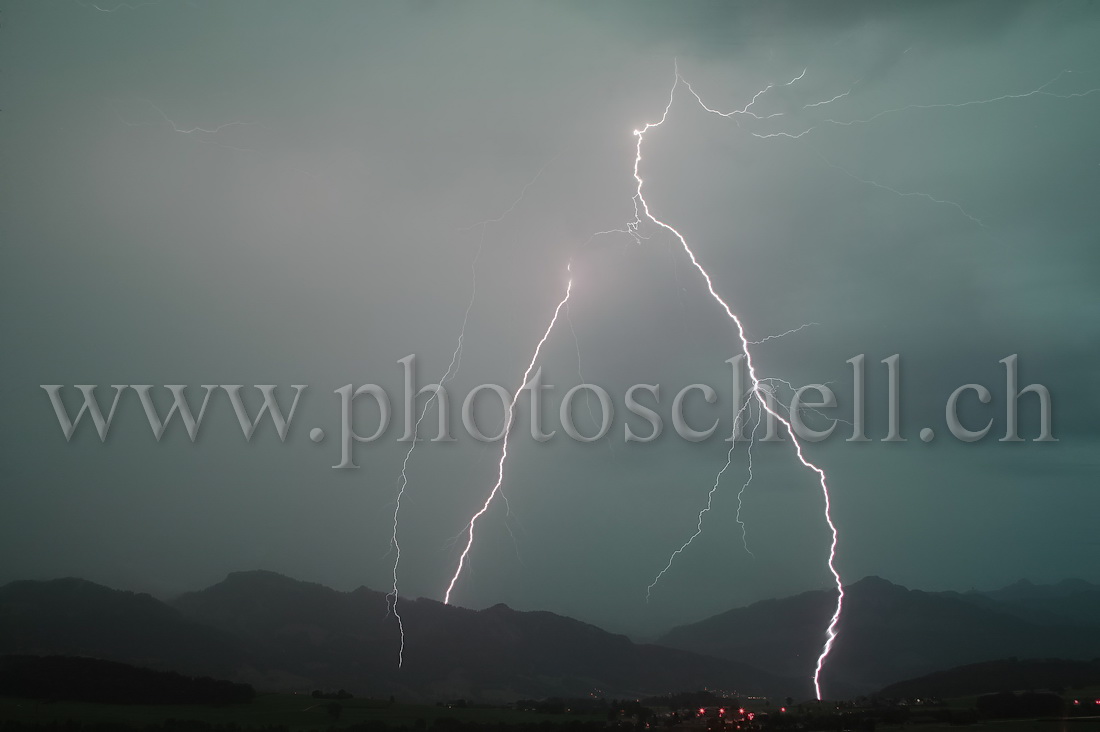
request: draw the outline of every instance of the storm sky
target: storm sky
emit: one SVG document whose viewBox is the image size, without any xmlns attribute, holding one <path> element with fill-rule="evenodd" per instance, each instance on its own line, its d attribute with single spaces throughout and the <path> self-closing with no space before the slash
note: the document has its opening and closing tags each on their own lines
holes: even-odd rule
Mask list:
<svg viewBox="0 0 1100 732">
<path fill-rule="evenodd" d="M 517 428 L 499 501 L 485 515 L 454 602 L 547 610 L 642 635 L 752 601 L 829 586 L 821 491 L 786 443 L 759 445 L 743 506 L 748 554 L 735 515 L 747 457 L 739 446 L 697 538 L 645 601 L 645 588 L 690 533 L 726 455 L 735 333 L 674 238 L 654 225 L 591 238 L 633 221 L 635 129 L 661 118 L 677 68 L 712 109 L 741 110 L 766 86 L 747 116 L 710 115 L 679 85 L 665 124 L 647 133 L 641 170 L 652 211 L 684 234 L 753 339 L 814 325 L 754 347 L 760 373 L 799 384 L 831 382 L 839 401 L 831 416 L 852 420 L 851 358 L 866 353 L 868 443 L 848 443 L 849 426 L 806 451 L 829 475 L 840 538 L 837 566 L 848 582 L 873 573 L 918 589 L 990 588 L 1018 580 L 1100 579 L 1097 400 L 1100 396 L 1100 206 L 1100 8 L 1093 2 L 282 3 L 58 1 L 4 5 L 0 42 L 0 225 L 4 352 L 0 580 L 73 576 L 164 596 L 217 582 L 229 571 L 264 568 L 339 588 L 389 589 L 391 519 L 403 454 L 400 358 L 416 353 L 420 384 L 437 381 L 448 366 L 474 289 L 452 396 L 455 443 L 420 443 L 410 461 L 400 529 L 402 594 L 440 599 L 457 560 L 464 526 L 493 483 L 500 448 L 460 434 L 460 398 L 482 382 L 514 389 L 573 269 L 573 297 L 541 353 L 550 428 L 562 393 L 582 380 L 602 385 L 617 403 L 611 437 L 589 445 L 559 435 L 542 445 Z M 225 393 L 214 395 L 195 444 L 177 422 L 156 442 L 134 392 L 123 394 L 106 444 L 83 422 L 67 444 L 41 384 L 96 384 L 106 406 L 114 384 L 186 384 L 197 409 L 204 384 L 277 384 L 288 407 L 294 384 L 307 384 L 285 444 L 268 421 L 246 443 Z M 339 386 L 375 382 L 394 395 L 394 423 L 383 439 L 355 447 L 360 470 L 332 470 L 339 461 Z M 1005 356 L 1019 354 L 1021 386 L 1038 381 L 1052 392 L 1055 443 L 1038 443 L 1037 398 L 1021 397 L 1021 443 L 1005 443 Z M 714 385 L 720 402 L 693 405 L 697 424 L 723 419 L 715 438 L 695 445 L 676 438 L 668 419 L 673 394 L 696 381 Z M 622 405 L 633 383 L 660 384 L 666 433 L 653 444 L 624 444 L 623 423 L 647 431 Z M 994 397 L 961 410 L 968 427 L 995 420 L 987 439 L 964 445 L 947 434 L 943 405 L 954 388 L 977 381 Z M 901 360 L 903 443 L 886 443 L 886 357 Z M 488 398 L 480 411 L 488 427 L 503 416 Z M 365 435 L 373 413 L 366 404 L 357 414 Z"/>
</svg>

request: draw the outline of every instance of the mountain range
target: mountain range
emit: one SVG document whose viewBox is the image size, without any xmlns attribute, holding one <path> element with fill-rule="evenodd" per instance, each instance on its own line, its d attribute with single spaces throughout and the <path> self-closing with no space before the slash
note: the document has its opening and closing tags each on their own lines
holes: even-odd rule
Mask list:
<svg viewBox="0 0 1100 732">
<path fill-rule="evenodd" d="M 400 601 L 400 614 L 407 633 L 403 650 L 395 618 L 388 613 L 387 595 L 363 587 L 348 593 L 264 571 L 233 573 L 223 582 L 165 603 L 146 595 L 114 590 L 77 579 L 12 583 L 0 588 L 0 654 L 58 654 L 81 655 L 248 682 L 263 690 L 345 689 L 362 694 L 417 699 L 464 698 L 505 701 L 523 697 L 578 697 L 596 694 L 631 696 L 670 690 L 716 687 L 752 693 L 784 693 L 798 685 L 734 661 L 640 643 L 573 619 L 546 612 L 519 612 L 500 604 L 478 612 L 425 599 Z"/>
<path fill-rule="evenodd" d="M 0 588 L 0 654 L 60 654 L 86 656 L 247 682 L 266 690 L 346 689 L 362 694 L 418 699 L 464 698 L 501 701 L 524 697 L 637 696 L 702 688 L 801 698 L 811 696 L 811 678 L 835 595 L 821 590 L 757 603 L 670 630 L 653 644 L 638 643 L 577 620 L 547 612 L 520 612 L 500 604 L 477 612 L 425 599 L 402 599 L 399 608 L 406 635 L 404 647 L 385 594 L 363 587 L 348 593 L 264 571 L 234 573 L 214 586 L 164 602 L 147 595 L 111 589 L 79 579 L 14 582 Z M 870 576 L 847 587 L 838 636 L 822 677 L 825 696 L 836 698 L 872 693 L 886 686 L 953 667 L 1015 657 L 1084 660 L 1100 657 L 1100 587 L 1076 579 L 1055 585 L 1016 584 L 991 593 L 922 592 Z"/>
<path fill-rule="evenodd" d="M 957 666 L 1013 657 L 1085 660 L 1100 657 L 1100 587 L 1076 579 L 1051 586 L 1019 583 L 995 592 L 930 592 L 911 590 L 874 576 L 847 586 L 837 640 L 829 657 L 823 685 L 825 696 L 837 698 L 870 693 L 890 684 Z M 739 660 L 778 676 L 795 676 L 813 667 L 821 648 L 822 622 L 830 617 L 835 596 L 832 592 L 812 591 L 792 597 L 755 603 L 671 630 L 655 641 L 662 645 Z"/>
<path fill-rule="evenodd" d="M 881 690 L 882 697 L 893 698 L 949 697 L 972 696 L 1000 691 L 1047 690 L 1062 694 L 1071 689 L 1100 688 L 1100 659 L 1089 661 L 1075 661 L 1051 659 L 1017 659 L 1013 658 L 965 665 L 891 685 Z M 1095 695 L 1090 695 L 1091 706 L 1096 707 Z"/>
</svg>

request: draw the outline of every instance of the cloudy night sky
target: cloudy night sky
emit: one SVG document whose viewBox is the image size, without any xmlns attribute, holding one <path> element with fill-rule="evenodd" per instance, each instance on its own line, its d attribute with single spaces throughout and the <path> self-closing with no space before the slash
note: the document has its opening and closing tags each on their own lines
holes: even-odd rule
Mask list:
<svg viewBox="0 0 1100 732">
<path fill-rule="evenodd" d="M 660 119 L 678 70 L 711 109 L 747 114 L 710 115 L 680 82 L 664 124 L 646 133 L 640 170 L 652 212 L 682 232 L 753 340 L 808 326 L 752 347 L 759 373 L 796 384 L 831 383 L 839 405 L 827 415 L 852 421 L 852 357 L 867 354 L 867 443 L 847 442 L 849 424 L 805 452 L 828 473 L 839 540 L 837 567 L 847 582 L 875 574 L 916 589 L 989 589 L 1015 581 L 1100 580 L 1097 516 L 1100 276 L 1100 5 L 1093 2 L 514 2 L 300 3 L 55 0 L 4 4 L 0 32 L 0 336 L 4 345 L 0 582 L 70 576 L 165 596 L 210 585 L 234 570 L 267 569 L 342 589 L 392 585 L 392 521 L 404 454 L 401 358 L 416 353 L 419 383 L 437 382 L 451 362 L 468 309 L 457 374 L 450 382 L 454 443 L 420 442 L 410 460 L 399 533 L 401 595 L 441 599 L 465 541 L 464 527 L 493 484 L 502 445 L 477 442 L 461 430 L 461 399 L 479 383 L 515 389 L 572 271 L 573 294 L 541 352 L 550 442 L 530 439 L 526 397 L 520 400 L 500 499 L 483 516 L 454 603 L 548 610 L 641 636 L 756 600 L 832 586 L 821 490 L 786 441 L 754 447 L 753 480 L 741 497 L 747 553 L 735 515 L 748 454 L 738 445 L 698 536 L 646 598 L 646 587 L 693 530 L 728 449 L 735 332 L 675 238 L 651 222 L 620 234 L 633 219 L 635 129 Z M 298 383 L 307 385 L 284 443 L 267 418 L 246 442 L 225 392 L 214 392 L 194 445 L 176 419 L 157 443 L 134 391 L 124 392 L 105 444 L 85 421 L 67 443 L 42 384 L 63 384 L 70 415 L 81 403 L 73 384 L 95 384 L 106 409 L 116 384 L 185 384 L 196 412 L 204 384 L 275 384 L 286 408 Z M 393 424 L 381 439 L 354 447 L 359 470 L 340 470 L 340 386 L 381 384 L 394 400 Z M 561 395 L 582 380 L 607 388 L 617 407 L 609 438 L 583 445 L 563 435 L 557 417 Z M 1038 381 L 1052 393 L 1054 442 L 1040 443 L 1036 396 L 1021 397 L 1020 443 L 1005 443 L 1005 356 L 1019 353 L 1020 387 Z M 660 384 L 665 433 L 652 444 L 625 444 L 624 423 L 643 435 L 649 428 L 624 408 L 624 392 L 635 383 Z M 722 422 L 713 439 L 691 444 L 675 436 L 669 417 L 674 394 L 698 381 L 718 390 L 715 406 L 692 396 L 693 423 Z M 994 421 L 986 439 L 964 444 L 948 434 L 943 407 L 954 388 L 983 383 L 994 398 L 982 406 L 971 391 L 960 414 L 969 428 Z M 901 431 L 907 442 L 887 443 L 886 357 L 901 354 Z M 362 434 L 372 433 L 378 414 L 363 399 L 354 414 Z M 477 411 L 492 432 L 504 414 L 487 396 Z M 594 430 L 583 407 L 577 427 Z M 171 401 L 154 388 L 163 415 Z"/>
</svg>

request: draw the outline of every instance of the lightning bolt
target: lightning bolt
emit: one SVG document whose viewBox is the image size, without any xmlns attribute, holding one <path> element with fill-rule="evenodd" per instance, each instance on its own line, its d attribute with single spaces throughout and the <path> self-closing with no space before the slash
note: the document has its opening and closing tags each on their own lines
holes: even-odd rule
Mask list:
<svg viewBox="0 0 1100 732">
<path fill-rule="evenodd" d="M 662 126 L 667 119 L 675 98 L 676 89 L 682 82 L 704 109 L 724 117 L 740 114 L 752 114 L 750 108 L 772 85 L 757 93 L 743 109 L 728 113 L 722 113 L 707 106 L 701 98 L 681 76 L 677 66 L 668 101 L 659 120 L 645 124 L 642 128 L 634 131 L 636 138 L 636 151 L 632 175 L 636 182 L 635 205 L 649 221 L 673 235 L 705 282 L 707 291 L 731 321 L 745 357 L 745 363 L 751 383 L 751 392 L 761 408 L 782 424 L 789 437 L 798 461 L 817 476 L 824 503 L 824 518 L 831 536 L 826 566 L 833 578 L 837 592 L 836 606 L 825 632 L 826 639 L 816 663 L 813 679 L 816 697 L 822 699 L 820 680 L 822 670 L 835 642 L 844 599 L 844 585 L 835 563 L 839 534 L 832 517 L 831 497 L 826 473 L 806 457 L 801 444 L 790 422 L 771 406 L 763 394 L 763 386 L 752 358 L 750 346 L 742 321 L 716 290 L 712 279 L 683 234 L 670 224 L 658 218 L 652 211 L 644 195 L 644 180 L 640 172 L 643 159 L 643 144 L 647 133 L 652 129 Z M 793 83 L 805 76 L 804 72 L 789 83 Z"/>
<path fill-rule="evenodd" d="M 433 390 L 414 424 L 411 444 L 404 457 L 399 478 L 399 488 L 395 499 L 391 537 L 391 546 L 395 554 L 392 570 L 392 590 L 387 596 L 387 612 L 392 612 L 398 625 L 399 637 L 398 667 L 402 667 L 405 644 L 405 632 L 403 620 L 398 610 L 399 594 L 399 573 L 401 550 L 398 536 L 400 520 L 401 503 L 408 486 L 408 466 L 416 446 L 419 427 L 439 393 Z M 471 291 L 464 313 L 455 348 L 448 366 L 438 383 L 442 386 L 457 376 L 470 314 L 477 296 L 477 265 L 484 249 L 487 225 L 502 222 L 524 199 L 528 191 L 538 180 L 553 159 L 539 169 L 535 176 L 525 184 L 516 198 L 500 215 L 459 229 L 459 231 L 467 231 L 481 227 L 479 243 L 471 264 Z"/>
<path fill-rule="evenodd" d="M 852 422 L 838 417 L 830 417 L 823 412 L 815 408 L 805 405 L 801 405 L 801 409 L 814 413 L 826 420 L 830 420 L 850 426 L 854 426 Z M 799 390 L 790 381 L 774 376 L 760 378 L 761 383 L 768 384 L 775 382 L 783 385 L 793 393 Z M 777 398 L 777 403 L 782 407 L 790 414 L 790 407 Z M 821 385 L 825 386 L 833 386 L 834 382 L 830 381 Z"/>
<path fill-rule="evenodd" d="M 504 432 L 500 459 L 498 463 L 497 478 L 482 506 L 471 518 L 466 527 L 467 540 L 459 559 L 457 567 L 449 583 L 444 596 L 444 604 L 450 604 L 451 595 L 460 576 L 468 560 L 469 553 L 474 541 L 477 521 L 486 513 L 496 496 L 501 492 L 504 476 L 505 464 L 507 460 L 509 440 L 512 432 L 514 409 L 522 389 L 528 382 L 543 347 L 552 331 L 571 295 L 573 283 L 570 264 L 566 268 L 569 274 L 564 295 L 555 308 L 549 323 L 536 345 L 534 352 L 510 403 L 506 410 Z"/>
<path fill-rule="evenodd" d="M 193 127 L 189 128 L 183 128 L 179 126 L 172 120 L 157 106 L 148 102 L 168 124 L 174 132 L 190 136 L 194 135 L 194 140 L 199 143 L 224 148 L 238 152 L 253 153 L 258 152 L 253 148 L 249 148 L 232 145 L 216 141 L 194 133 L 213 134 L 227 128 L 252 126 L 256 123 L 234 121 L 220 125 L 214 128 Z M 143 123 L 136 123 L 128 120 L 115 110 L 116 117 L 125 125 L 129 127 L 138 127 L 147 126 Z M 316 176 L 306 173 L 312 177 Z"/>
<path fill-rule="evenodd" d="M 984 229 L 990 228 L 983 221 L 969 212 L 960 204 L 954 201 L 939 198 L 928 193 L 916 191 L 905 192 L 869 179 L 861 178 L 846 168 L 831 161 L 823 156 L 819 155 L 825 164 L 842 172 L 851 178 L 861 183 L 893 194 L 901 198 L 915 197 L 927 200 L 934 204 L 952 207 L 976 225 Z"/>
<path fill-rule="evenodd" d="M 1100 92 L 1100 87 L 1069 93 L 1057 93 L 1046 90 L 1052 85 L 1068 74 L 1074 73 L 1071 69 L 1064 69 L 1048 81 L 1028 91 L 1002 94 L 997 96 L 960 102 L 950 102 L 923 104 L 908 104 L 903 106 L 882 110 L 868 117 L 849 120 L 825 119 L 817 125 L 808 127 L 797 133 L 786 132 L 750 133 L 755 137 L 762 139 L 784 138 L 799 139 L 817 129 L 822 125 L 847 126 L 867 124 L 885 116 L 916 110 L 956 109 L 979 105 L 986 105 L 1011 100 L 1017 100 L 1035 96 L 1060 99 L 1073 99 L 1085 97 Z M 833 99 L 829 102 L 847 95 L 850 91 Z M 806 106 L 819 106 L 824 103 Z"/>
<path fill-rule="evenodd" d="M 258 122 L 240 121 L 232 121 L 212 127 L 206 127 L 198 126 L 186 127 L 181 126 L 168 116 L 162 108 L 149 100 L 142 100 L 155 110 L 173 132 L 188 136 L 198 143 L 219 147 L 243 153 L 262 154 L 262 151 L 256 148 L 237 146 L 218 141 L 209 137 L 225 130 L 235 128 L 255 128 L 266 129 L 265 125 Z M 286 169 L 306 176 L 315 181 L 324 180 L 321 176 L 306 170 L 290 165 L 279 165 Z M 143 127 L 153 123 L 145 123 L 133 122 L 125 118 L 117 109 L 113 109 L 115 116 L 125 125 L 129 127 Z M 132 7 L 125 5 L 119 7 Z"/>
<path fill-rule="evenodd" d="M 557 154 L 538 170 L 534 177 L 523 186 L 515 200 L 502 213 L 495 217 L 481 221 L 471 225 L 459 228 L 458 231 L 469 231 L 480 226 L 484 235 L 486 225 L 502 222 L 513 212 L 525 198 L 528 191 L 539 179 L 542 175 L 547 167 L 556 159 Z"/>
<path fill-rule="evenodd" d="M 157 105 L 151 101 L 146 100 L 149 105 L 170 125 L 174 132 L 190 135 L 198 132 L 212 134 L 216 133 L 224 129 L 242 126 L 255 126 L 259 123 L 240 121 L 232 121 L 218 125 L 212 128 L 204 128 L 200 126 L 185 127 L 181 127 L 174 121 Z"/>
<path fill-rule="evenodd" d="M 398 610 L 399 592 L 399 580 L 398 576 L 401 556 L 401 551 L 398 535 L 401 503 L 408 485 L 408 465 L 416 446 L 419 427 L 431 405 L 438 395 L 438 391 L 433 391 L 426 402 L 414 425 L 411 444 L 403 459 L 400 475 L 400 485 L 395 501 L 391 539 L 391 547 L 396 554 L 392 570 L 392 590 L 387 596 L 387 612 L 392 612 L 398 625 L 399 635 L 398 667 L 402 667 L 405 644 L 405 632 L 403 620 Z M 476 280 L 475 278 L 474 288 L 466 309 L 457 344 L 448 367 L 438 383 L 442 386 L 456 375 L 469 314 L 476 296 Z M 481 250 L 479 246 L 473 266 L 476 278 L 476 262 Z"/>
<path fill-rule="evenodd" d="M 840 94 L 838 94 L 828 99 L 812 103 L 805 104 L 801 109 L 803 110 L 827 105 L 846 97 L 850 95 L 860 81 L 855 81 L 848 90 Z"/>
<path fill-rule="evenodd" d="M 743 496 L 753 479 L 753 465 L 752 458 L 756 432 L 762 420 L 762 414 L 758 408 L 757 417 L 750 435 L 750 440 L 747 449 L 747 477 L 737 495 L 737 508 L 735 520 L 741 528 L 742 541 L 745 551 L 751 556 L 756 557 L 748 547 L 747 536 L 747 526 L 741 518 L 743 506 Z M 726 459 L 729 460 L 732 456 L 732 447 Z"/>
<path fill-rule="evenodd" d="M 826 632 L 826 642 L 816 664 L 814 679 L 815 691 L 820 700 L 820 678 L 822 669 L 835 640 L 844 597 L 843 583 L 835 567 L 835 555 L 838 536 L 836 527 L 831 517 L 831 504 L 825 473 L 806 459 L 789 423 L 767 404 L 762 394 L 763 385 L 770 381 L 779 381 L 794 390 L 788 382 L 772 378 L 756 378 L 748 347 L 798 332 L 814 323 L 808 323 L 793 329 L 755 341 L 747 340 L 739 320 L 714 289 L 711 279 L 702 267 L 682 235 L 671 226 L 653 216 L 642 193 L 643 181 L 639 172 L 642 144 L 645 133 L 665 122 L 671 109 L 677 86 L 683 84 L 701 107 L 709 113 L 726 118 L 744 115 L 759 120 L 781 116 L 781 113 L 762 116 L 750 111 L 754 104 L 775 85 L 770 84 L 756 93 L 744 107 L 724 112 L 709 106 L 689 83 L 679 74 L 678 67 L 668 102 L 660 119 L 634 132 L 638 137 L 634 174 L 636 182 L 635 211 L 641 210 L 649 220 L 673 234 L 687 253 L 692 263 L 704 278 L 709 292 L 736 324 L 753 382 L 752 390 L 761 408 L 779 419 L 794 442 L 797 457 L 804 465 L 817 473 L 825 502 L 825 517 L 832 536 L 827 565 L 837 585 L 837 605 Z M 867 118 L 845 122 L 829 119 L 823 123 L 845 126 L 868 123 L 885 115 L 917 109 L 956 108 L 1040 95 L 1064 99 L 1083 97 L 1099 91 L 1095 89 L 1067 94 L 1057 94 L 1047 91 L 1048 87 L 1070 71 L 1064 71 L 1031 91 L 957 103 L 939 104 L 913 104 L 881 111 Z M 965 209 L 961 204 L 922 192 L 903 192 L 875 181 L 862 178 L 821 156 L 824 162 L 863 184 L 887 191 L 900 197 L 918 197 L 938 205 L 951 206 L 980 228 L 988 228 L 985 223 Z M 647 589 L 646 596 L 648 600 L 655 585 L 671 567 L 674 561 L 701 533 L 703 516 L 711 510 L 714 496 L 723 475 L 730 466 L 733 454 L 731 445 L 725 465 L 720 469 L 708 494 L 706 505 L 699 513 L 695 532 L 675 551 Z M 748 478 L 738 493 L 737 523 L 741 526 L 743 543 L 749 554 L 745 525 L 741 518 L 743 495 L 752 479 L 752 446 L 763 414 L 759 409 L 748 451 Z M 850 95 L 858 81 L 846 91 L 825 100 L 804 105 L 803 110 L 833 103 Z M 797 134 L 786 133 L 752 134 L 759 138 L 784 137 L 800 138 L 817 127 L 812 127 Z M 640 215 L 626 229 L 636 233 L 641 227 Z M 784 85 L 788 87 L 806 76 L 804 71 Z"/>
<path fill-rule="evenodd" d="M 807 328 L 814 326 L 818 326 L 821 324 L 814 322 L 809 322 L 792 329 L 790 329 L 781 333 L 769 335 L 759 340 L 749 341 L 749 345 L 758 345 L 768 341 L 785 337 L 799 332 Z"/>
<path fill-rule="evenodd" d="M 646 602 L 650 600 L 652 591 L 661 579 L 671 568 L 676 558 L 686 550 L 702 532 L 703 517 L 712 510 L 714 496 L 719 486 L 722 476 L 731 465 L 734 451 L 737 443 L 735 439 L 731 439 L 731 445 L 727 453 L 727 459 L 725 464 L 718 472 L 708 493 L 706 506 L 698 512 L 696 530 L 682 545 L 671 554 L 664 568 L 660 570 L 646 589 Z M 747 401 L 740 408 L 734 421 L 734 435 L 740 422 L 740 418 L 753 403 L 752 401 Z M 741 495 L 739 492 L 738 498 L 739 504 L 737 520 L 744 531 L 744 525 L 740 520 L 740 511 Z M 749 481 L 751 481 L 751 461 L 750 463 Z M 745 491 L 743 486 L 741 493 Z"/>
</svg>

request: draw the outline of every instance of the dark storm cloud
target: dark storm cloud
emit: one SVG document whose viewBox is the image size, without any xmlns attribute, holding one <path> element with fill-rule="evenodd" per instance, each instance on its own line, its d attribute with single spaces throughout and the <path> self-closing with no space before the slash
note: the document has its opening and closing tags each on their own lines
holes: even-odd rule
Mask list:
<svg viewBox="0 0 1100 732">
<path fill-rule="evenodd" d="M 911 2 L 904 0 L 843 0 L 835 2 L 814 2 L 810 0 L 755 0 L 751 2 L 724 2 L 720 0 L 694 0 L 672 3 L 650 0 L 636 3 L 574 3 L 575 8 L 632 32 L 642 33 L 640 40 L 677 38 L 688 44 L 734 52 L 743 44 L 785 42 L 792 36 L 818 32 L 836 34 L 879 23 L 915 34 L 932 31 L 942 43 L 967 43 L 986 35 L 995 35 L 1014 22 L 1026 7 L 1038 5 L 1037 0 L 931 0 L 927 2 Z"/>
</svg>

